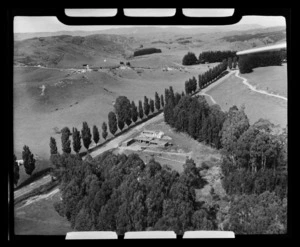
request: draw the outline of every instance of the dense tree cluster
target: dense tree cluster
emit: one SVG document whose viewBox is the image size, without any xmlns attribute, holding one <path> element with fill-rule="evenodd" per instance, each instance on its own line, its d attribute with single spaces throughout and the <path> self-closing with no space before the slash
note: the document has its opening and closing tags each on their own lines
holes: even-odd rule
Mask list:
<svg viewBox="0 0 300 247">
<path fill-rule="evenodd" d="M 279 67 L 282 63 L 283 58 L 281 52 L 269 52 L 267 53 L 252 54 L 244 55 L 240 56 L 238 63 L 240 73 L 251 73 L 253 68 L 268 66 L 274 66 L 279 65 Z"/>
<path fill-rule="evenodd" d="M 176 130 L 181 132 L 185 132 L 195 139 L 220 149 L 221 145 L 220 132 L 222 128 L 225 118 L 225 114 L 217 105 L 209 106 L 206 101 L 204 96 L 200 96 L 192 97 L 188 95 L 182 96 L 178 102 L 173 103 L 171 99 L 170 90 L 167 90 L 167 98 L 168 102 L 164 109 L 164 114 L 165 122 L 176 129 Z"/>
<path fill-rule="evenodd" d="M 287 168 L 286 133 L 284 132 L 280 135 L 272 133 L 272 125 L 269 121 L 261 119 L 254 124 L 250 126 L 243 109 L 232 108 L 229 112 L 222 129 L 222 143 L 225 154 L 223 159 L 222 170 L 225 177 L 223 183 L 225 190 L 230 194 L 240 194 L 244 193 L 249 194 L 254 193 L 259 194 L 265 191 L 275 192 L 281 198 L 285 197 L 287 192 Z"/>
<path fill-rule="evenodd" d="M 229 212 L 229 216 L 228 229 L 234 230 L 238 234 L 245 234 L 282 233 L 286 231 L 286 220 L 287 174 L 287 135 L 285 130 L 280 134 L 274 134 L 273 129 L 274 125 L 267 120 L 261 119 L 251 126 L 243 108 L 232 107 L 226 115 L 221 134 L 221 143 L 223 147 L 222 172 L 224 176 L 223 181 L 223 186 L 227 193 L 235 198 Z"/>
<path fill-rule="evenodd" d="M 156 53 L 160 53 L 162 52 L 161 49 L 153 48 L 145 48 L 143 49 L 137 50 L 134 52 L 134 56 L 138 56 L 150 54 Z"/>
<path fill-rule="evenodd" d="M 62 201 L 55 204 L 56 210 L 70 221 L 72 228 L 79 231 L 97 230 L 102 231 L 115 231 L 119 234 L 129 231 L 162 230 L 174 230 L 178 235 L 188 230 L 217 230 L 215 208 L 200 202 L 196 201 L 195 189 L 203 188 L 205 182 L 201 176 L 200 171 L 192 160 L 187 160 L 184 166 L 184 171 L 180 174 L 166 166 L 162 166 L 152 158 L 147 165 L 135 154 L 127 155 L 114 155 L 109 151 L 94 159 L 88 157 L 84 162 L 77 156 L 65 154 L 59 156 L 61 166 L 59 170 L 60 188 L 62 195 Z"/>
<path fill-rule="evenodd" d="M 226 226 L 225 225 L 225 230 L 229 230 L 233 231 L 237 234 L 285 234 L 287 229 L 287 200 L 285 197 L 282 201 L 273 191 L 273 193 L 266 191 L 258 195 L 256 194 L 246 195 L 244 194 L 236 197 L 231 204 L 229 211 L 229 220 Z"/>
<path fill-rule="evenodd" d="M 261 119 L 252 125 L 249 124 L 249 120 L 244 111 L 243 105 L 240 110 L 235 106 L 231 107 L 228 112 L 223 113 L 218 105 L 209 106 L 203 96 L 199 96 L 193 97 L 189 95 L 183 96 L 179 101 L 173 100 L 173 91 L 169 89 L 165 89 L 165 98 L 167 103 L 164 108 L 164 114 L 165 122 L 174 128 L 178 131 L 187 133 L 195 139 L 206 143 L 217 148 L 222 148 L 222 164 L 221 166 L 224 177 L 222 181 L 225 191 L 233 200 L 229 212 L 225 228 L 229 230 L 234 230 L 236 234 L 257 234 L 282 233 L 286 232 L 286 216 L 287 210 L 286 206 L 287 188 L 287 134 L 285 128 L 281 134 L 274 132 L 274 125 L 267 120 Z"/>
<path fill-rule="evenodd" d="M 230 56 L 232 58 L 236 56 L 236 51 L 233 51 L 227 50 L 225 51 L 205 51 L 199 54 L 199 58 L 198 59 L 200 63 L 206 63 L 206 62 L 210 63 L 221 62 L 225 59 L 227 60 Z"/>
<path fill-rule="evenodd" d="M 197 59 L 196 55 L 194 53 L 190 52 L 189 52 L 183 57 L 182 64 L 185 65 L 192 65 L 196 64 L 198 60 Z"/>
</svg>

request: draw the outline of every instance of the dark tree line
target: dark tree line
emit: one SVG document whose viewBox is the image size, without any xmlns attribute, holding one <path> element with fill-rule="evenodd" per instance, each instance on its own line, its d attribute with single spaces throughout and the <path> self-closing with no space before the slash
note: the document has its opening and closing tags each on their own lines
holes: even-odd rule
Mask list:
<svg viewBox="0 0 300 247">
<path fill-rule="evenodd" d="M 196 201 L 195 189 L 203 188 L 205 182 L 200 174 L 200 170 L 192 160 L 187 160 L 184 166 L 184 171 L 180 174 L 166 166 L 162 166 L 152 158 L 147 165 L 136 154 L 126 155 L 114 155 L 109 151 L 94 159 L 88 157 L 84 162 L 77 156 L 68 154 L 58 155 L 56 164 L 60 163 L 62 167 L 57 167 L 58 174 L 62 196 L 62 200 L 54 205 L 59 214 L 66 217 L 70 222 L 73 229 L 80 231 L 96 230 L 101 231 L 116 231 L 119 235 L 127 231 L 166 230 L 174 230 L 178 235 L 188 230 L 217 230 L 216 211 L 214 207 Z"/>
<path fill-rule="evenodd" d="M 108 113 L 108 126 L 105 121 L 102 124 L 102 136 L 105 141 L 108 134 L 108 128 L 112 135 L 115 135 L 118 130 L 122 131 L 126 124 L 128 128 L 132 122 L 135 123 L 137 122 L 138 118 L 143 119 L 145 114 L 146 118 L 151 114 L 155 113 L 155 108 L 158 112 L 162 108 L 164 104 L 163 99 L 164 101 L 163 95 L 159 96 L 157 92 L 155 94 L 155 100 L 151 99 L 149 100 L 145 95 L 144 102 L 140 101 L 137 108 L 134 101 L 130 102 L 127 97 L 123 96 L 119 96 L 116 100 L 115 105 L 115 110 Z M 81 140 L 84 147 L 88 150 L 93 140 L 96 146 L 100 141 L 100 135 L 98 127 L 94 125 L 92 129 L 92 134 L 87 122 L 83 122 L 82 128 L 81 132 L 74 128 L 72 130 L 72 134 L 68 127 L 64 127 L 61 131 L 62 152 L 67 154 L 71 154 L 71 143 L 70 136 L 72 136 L 72 143 L 73 151 L 78 154 L 81 149 Z M 51 137 L 50 140 L 50 154 L 57 154 L 57 148 L 55 139 Z"/>
<path fill-rule="evenodd" d="M 198 59 L 200 63 L 206 63 L 206 62 L 210 63 L 221 62 L 225 59 L 227 60 L 230 56 L 232 58 L 236 56 L 236 51 L 232 51 L 228 50 L 226 51 L 205 51 L 199 54 L 199 58 Z"/>
<path fill-rule="evenodd" d="M 223 62 L 213 68 L 210 69 L 202 74 L 201 73 L 198 77 L 198 84 L 200 89 L 202 89 L 205 87 L 206 87 L 219 77 L 227 68 L 227 61 L 225 60 L 223 60 Z"/>
<path fill-rule="evenodd" d="M 138 56 L 150 54 L 155 53 L 160 53 L 162 52 L 161 49 L 153 48 L 143 48 L 145 49 L 141 49 L 134 52 L 134 56 Z"/>
<path fill-rule="evenodd" d="M 238 63 L 240 73 L 248 73 L 252 72 L 253 68 L 268 66 L 276 66 L 274 65 L 280 66 L 282 63 L 283 57 L 281 52 L 269 52 L 269 53 L 249 54 L 240 56 Z"/>
<path fill-rule="evenodd" d="M 168 101 L 164 109 L 164 114 L 165 122 L 176 129 L 178 131 L 188 133 L 192 137 L 197 140 L 218 148 L 222 147 L 221 146 L 220 132 L 222 128 L 222 125 L 225 119 L 225 115 L 218 106 L 214 105 L 210 107 L 206 101 L 204 96 L 200 96 L 192 97 L 188 95 L 182 96 L 178 102 L 173 102 L 171 98 L 170 90 L 166 89 L 166 98 Z"/>
<path fill-rule="evenodd" d="M 154 100 L 150 99 L 146 96 L 144 96 L 144 101 L 139 100 L 137 108 L 134 101 L 130 102 L 128 98 L 124 96 L 119 96 L 116 101 L 114 106 L 116 111 L 111 111 L 108 115 L 108 123 L 111 134 L 115 135 L 118 129 L 121 131 L 125 128 L 125 122 L 128 128 L 132 122 L 135 123 L 139 120 L 137 118 L 144 119 L 144 116 L 148 117 L 155 112 L 155 108 L 158 112 L 163 106 L 163 96 L 159 97 L 158 93 L 156 91 Z"/>
</svg>

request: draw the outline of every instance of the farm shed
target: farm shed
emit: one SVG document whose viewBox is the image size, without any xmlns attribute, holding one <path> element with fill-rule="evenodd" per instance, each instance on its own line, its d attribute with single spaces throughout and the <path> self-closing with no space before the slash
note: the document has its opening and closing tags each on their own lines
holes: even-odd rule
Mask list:
<svg viewBox="0 0 300 247">
<path fill-rule="evenodd" d="M 132 138 L 129 139 L 123 142 L 123 146 L 129 146 L 136 141 Z"/>
</svg>

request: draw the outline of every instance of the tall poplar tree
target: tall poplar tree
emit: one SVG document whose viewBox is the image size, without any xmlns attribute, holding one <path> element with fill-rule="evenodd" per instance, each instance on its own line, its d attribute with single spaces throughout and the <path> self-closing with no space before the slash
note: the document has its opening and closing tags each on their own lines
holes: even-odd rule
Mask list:
<svg viewBox="0 0 300 247">
<path fill-rule="evenodd" d="M 159 111 L 161 107 L 160 102 L 160 98 L 157 92 L 155 92 L 155 108 Z"/>
<path fill-rule="evenodd" d="M 115 135 L 116 132 L 118 128 L 117 123 L 117 118 L 115 113 L 113 112 L 109 112 L 108 117 L 108 121 L 109 129 L 111 133 L 111 134 Z"/>
<path fill-rule="evenodd" d="M 97 126 L 94 125 L 93 128 L 93 139 L 96 145 L 97 145 L 100 139 L 99 131 L 97 127 Z"/>
<path fill-rule="evenodd" d="M 142 102 L 140 99 L 138 108 L 139 110 L 139 115 L 140 119 L 142 119 L 144 115 L 143 106 L 142 107 Z"/>
<path fill-rule="evenodd" d="M 74 152 L 78 154 L 80 152 L 81 146 L 81 139 L 80 132 L 75 128 L 73 128 L 72 134 L 73 144 L 73 148 Z"/>
<path fill-rule="evenodd" d="M 28 146 L 24 145 L 22 155 L 24 167 L 25 168 L 25 172 L 29 175 L 31 175 L 35 168 L 35 164 L 36 160 L 35 161 L 34 156 L 31 152 Z"/>
<path fill-rule="evenodd" d="M 103 122 L 102 125 L 102 137 L 106 140 L 108 134 L 107 130 L 107 126 L 106 122 Z"/>
<path fill-rule="evenodd" d="M 83 122 L 83 124 L 81 132 L 81 136 L 83 141 L 84 147 L 88 150 L 89 147 L 92 141 L 92 137 L 90 129 L 87 123 L 88 122 Z"/>
</svg>

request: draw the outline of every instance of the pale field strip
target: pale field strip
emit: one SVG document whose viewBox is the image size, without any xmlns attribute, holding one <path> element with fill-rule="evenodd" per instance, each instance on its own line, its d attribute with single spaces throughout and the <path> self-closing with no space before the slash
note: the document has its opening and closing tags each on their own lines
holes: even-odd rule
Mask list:
<svg viewBox="0 0 300 247">
<path fill-rule="evenodd" d="M 51 181 L 51 176 L 49 175 L 47 175 L 42 178 L 30 184 L 29 185 L 22 188 L 14 192 L 14 199 L 16 199 L 21 196 L 33 190 L 34 189 Z"/>
<path fill-rule="evenodd" d="M 59 188 L 55 188 L 57 189 L 52 190 L 50 193 L 36 196 L 32 197 L 27 200 L 25 204 L 18 208 L 16 209 L 18 210 L 22 209 L 22 208 L 27 206 L 31 204 L 41 200 L 44 199 L 48 199 L 50 198 L 60 191 Z"/>
</svg>

